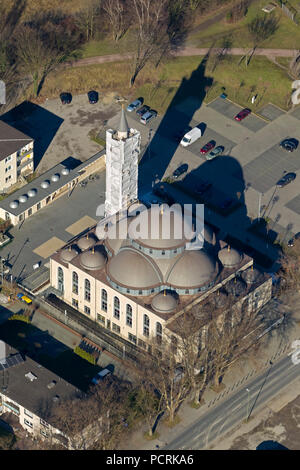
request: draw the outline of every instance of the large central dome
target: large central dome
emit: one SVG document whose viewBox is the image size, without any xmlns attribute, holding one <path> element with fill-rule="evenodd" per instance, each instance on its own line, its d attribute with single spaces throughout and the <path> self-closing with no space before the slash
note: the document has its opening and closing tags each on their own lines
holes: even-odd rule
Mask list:
<svg viewBox="0 0 300 470">
<path fill-rule="evenodd" d="M 131 239 L 136 241 L 140 245 L 155 249 L 175 249 L 184 245 L 192 239 L 193 233 L 192 223 L 184 219 L 182 215 L 180 206 L 178 204 L 178 208 L 173 208 L 170 210 L 168 206 L 162 206 L 154 205 L 149 210 L 141 212 L 138 216 L 133 219 L 129 226 L 128 234 Z"/>
</svg>

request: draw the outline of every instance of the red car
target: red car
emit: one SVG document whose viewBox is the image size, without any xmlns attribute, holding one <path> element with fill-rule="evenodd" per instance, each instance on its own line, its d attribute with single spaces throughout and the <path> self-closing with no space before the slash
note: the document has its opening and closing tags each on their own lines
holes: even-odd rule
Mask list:
<svg viewBox="0 0 300 470">
<path fill-rule="evenodd" d="M 237 121 L 241 121 L 245 118 L 250 114 L 251 114 L 251 110 L 248 108 L 246 108 L 242 110 L 233 118 Z"/>
<path fill-rule="evenodd" d="M 215 147 L 216 143 L 215 141 L 209 141 L 206 145 L 201 148 L 200 152 L 201 154 L 205 154 L 211 150 Z"/>
</svg>

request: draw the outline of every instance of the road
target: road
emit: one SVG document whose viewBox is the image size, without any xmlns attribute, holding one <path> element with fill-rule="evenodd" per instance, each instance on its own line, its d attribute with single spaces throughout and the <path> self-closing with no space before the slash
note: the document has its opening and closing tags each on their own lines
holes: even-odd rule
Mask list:
<svg viewBox="0 0 300 470">
<path fill-rule="evenodd" d="M 207 412 L 200 419 L 195 422 L 178 437 L 165 446 L 164 450 L 187 450 L 208 449 L 210 445 L 224 434 L 241 423 L 248 416 L 252 417 L 261 407 L 266 405 L 270 399 L 278 394 L 289 384 L 300 376 L 300 365 L 294 365 L 291 360 L 291 357 L 287 356 L 275 364 L 271 365 L 265 372 L 248 383 L 246 383 L 232 396 Z"/>
</svg>

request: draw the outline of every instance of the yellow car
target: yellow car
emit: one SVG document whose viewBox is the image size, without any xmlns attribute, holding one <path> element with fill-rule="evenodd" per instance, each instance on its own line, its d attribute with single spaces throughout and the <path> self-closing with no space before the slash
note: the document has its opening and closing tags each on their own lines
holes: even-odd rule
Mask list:
<svg viewBox="0 0 300 470">
<path fill-rule="evenodd" d="M 31 304 L 32 302 L 32 300 L 28 297 L 24 295 L 22 298 L 22 300 L 28 304 Z"/>
</svg>

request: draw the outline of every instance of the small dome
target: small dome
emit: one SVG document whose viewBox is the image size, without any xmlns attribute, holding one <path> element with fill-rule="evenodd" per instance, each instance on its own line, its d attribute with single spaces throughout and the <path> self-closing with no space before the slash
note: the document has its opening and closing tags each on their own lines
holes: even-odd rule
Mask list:
<svg viewBox="0 0 300 470">
<path fill-rule="evenodd" d="M 174 311 L 176 308 L 178 303 L 177 298 L 172 291 L 166 290 L 163 291 L 154 296 L 151 305 L 154 310 L 161 313 L 168 313 Z"/>
<path fill-rule="evenodd" d="M 153 262 L 143 254 L 138 252 L 133 248 L 126 247 L 121 249 L 116 256 L 111 259 L 108 265 L 108 276 L 115 282 L 120 285 L 137 290 L 138 289 L 145 289 L 160 284 L 162 281 L 160 274 Z"/>
<path fill-rule="evenodd" d="M 16 200 L 9 203 L 10 208 L 15 209 L 18 207 L 19 203 L 20 202 Z"/>
<path fill-rule="evenodd" d="M 240 278 L 236 278 L 231 280 L 224 286 L 226 291 L 229 295 L 234 295 L 232 296 L 238 297 L 245 293 L 246 287 L 246 285 L 244 281 Z"/>
<path fill-rule="evenodd" d="M 252 284 L 255 283 L 260 282 L 263 276 L 261 272 L 256 268 L 253 268 L 253 265 L 252 267 L 244 271 L 243 272 L 241 275 L 242 279 L 248 284 Z"/>
<path fill-rule="evenodd" d="M 89 250 L 82 253 L 81 252 L 80 259 L 80 264 L 84 269 L 91 270 L 97 270 L 101 269 L 105 266 L 107 258 L 106 255 L 104 248 L 101 246 L 97 246 Z"/>
<path fill-rule="evenodd" d="M 93 234 L 87 234 L 87 235 L 79 239 L 77 243 L 78 247 L 83 251 L 89 249 L 95 245 L 97 241 Z"/>
<path fill-rule="evenodd" d="M 61 176 L 57 173 L 51 176 L 51 181 L 55 182 L 59 181 L 60 177 Z"/>
<path fill-rule="evenodd" d="M 37 193 L 37 190 L 35 189 L 30 189 L 28 192 L 28 196 L 30 197 L 34 197 Z"/>
<path fill-rule="evenodd" d="M 211 281 L 216 277 L 216 262 L 203 250 L 198 251 L 192 250 L 184 252 L 175 262 L 167 278 L 168 283 L 175 287 L 182 288 L 195 288 Z"/>
<path fill-rule="evenodd" d="M 228 300 L 228 295 L 226 291 L 222 290 L 218 290 L 217 292 L 212 295 L 212 297 L 211 301 L 214 307 L 217 308 L 225 307 L 227 305 L 229 298 Z"/>
<path fill-rule="evenodd" d="M 28 198 L 29 197 L 25 194 L 23 195 L 21 195 L 19 199 L 20 202 L 23 203 L 27 202 Z"/>
<path fill-rule="evenodd" d="M 70 172 L 71 171 L 67 168 L 63 168 L 61 172 L 61 174 L 65 176 L 69 174 Z"/>
<path fill-rule="evenodd" d="M 218 252 L 218 257 L 223 266 L 227 268 L 231 268 L 236 266 L 240 263 L 242 259 L 242 255 L 236 250 L 228 246 L 224 248 Z"/>
<path fill-rule="evenodd" d="M 69 247 L 62 250 L 60 254 L 60 257 L 62 261 L 66 262 L 70 262 L 74 257 L 78 255 L 78 252 L 74 247 L 70 246 Z"/>
<path fill-rule="evenodd" d="M 50 186 L 50 182 L 47 180 L 46 180 L 41 183 L 41 187 L 44 189 L 46 189 Z"/>
</svg>

